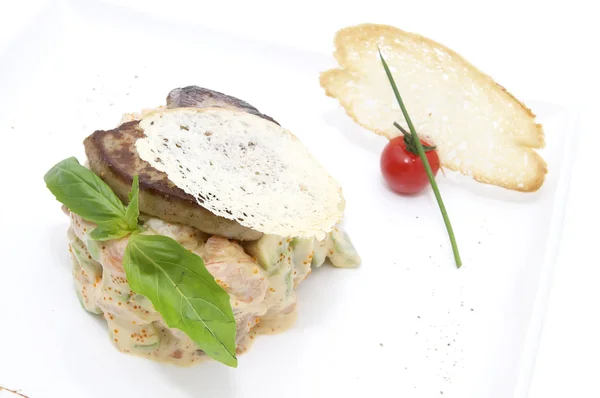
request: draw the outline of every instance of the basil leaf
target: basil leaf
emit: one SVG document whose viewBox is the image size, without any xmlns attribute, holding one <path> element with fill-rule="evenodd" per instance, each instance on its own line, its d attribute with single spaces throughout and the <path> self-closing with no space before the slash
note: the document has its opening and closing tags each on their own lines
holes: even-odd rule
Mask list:
<svg viewBox="0 0 600 398">
<path fill-rule="evenodd" d="M 237 367 L 236 348 L 236 326 L 228 294 L 215 282 L 213 277 L 205 267 L 202 259 L 189 251 L 167 236 L 134 234 L 130 239 L 125 252 L 123 264 L 130 287 L 133 291 L 147 297 L 162 316 L 169 327 L 181 330 L 185 333 L 209 356 L 229 366 Z"/>
<path fill-rule="evenodd" d="M 131 230 L 135 230 L 138 225 L 138 219 L 140 214 L 139 207 L 139 178 L 136 174 L 133 179 L 131 191 L 129 193 L 129 203 L 126 209 L 125 220 L 126 223 Z"/>
<path fill-rule="evenodd" d="M 87 220 L 98 224 L 115 219 L 125 219 L 125 208 L 123 204 L 106 183 L 90 170 L 80 165 L 75 157 L 71 157 L 60 162 L 50 169 L 43 178 L 47 186 L 57 200 L 63 204 L 71 211 Z"/>
<path fill-rule="evenodd" d="M 122 220 L 118 219 L 100 223 L 95 229 L 91 231 L 90 236 L 92 239 L 101 241 L 121 238 L 133 232 L 127 223 Z"/>
</svg>

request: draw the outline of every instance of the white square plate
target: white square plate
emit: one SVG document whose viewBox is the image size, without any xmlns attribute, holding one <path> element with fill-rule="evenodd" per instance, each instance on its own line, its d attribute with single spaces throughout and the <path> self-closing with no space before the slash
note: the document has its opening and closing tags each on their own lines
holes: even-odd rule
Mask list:
<svg viewBox="0 0 600 398">
<path fill-rule="evenodd" d="M 570 149 L 577 130 L 573 115 L 557 105 L 527 101 L 545 127 L 548 147 L 542 152 L 551 170 L 541 191 L 527 195 L 483 185 L 453 174 L 437 177 L 463 255 L 464 267 L 455 270 L 446 232 L 432 193 L 403 198 L 387 190 L 379 173 L 379 154 L 387 141 L 355 125 L 334 100 L 326 97 L 318 82 L 318 73 L 335 65 L 331 55 L 246 39 L 226 32 L 168 22 L 96 2 L 73 2 L 49 8 L 4 52 L 0 69 L 0 131 L 4 132 L 0 161 L 3 171 L 0 288 L 0 385 L 19 390 L 31 398 L 74 397 L 315 397 L 368 396 L 505 398 L 524 395 L 533 361 L 547 285 L 559 241 L 565 195 L 573 154 Z M 162 104 L 170 88 L 193 84 L 218 90 L 246 100 L 296 134 L 343 186 L 348 206 L 344 223 L 364 261 L 356 271 L 320 267 L 299 289 L 299 317 L 294 327 L 283 334 L 260 337 L 234 370 L 211 361 L 191 368 L 180 368 L 122 354 L 113 347 L 102 319 L 82 311 L 73 288 L 66 235 L 68 221 L 42 182 L 44 173 L 55 163 L 73 154 L 83 161 L 83 139 L 95 130 L 113 128 L 123 114 Z"/>
</svg>

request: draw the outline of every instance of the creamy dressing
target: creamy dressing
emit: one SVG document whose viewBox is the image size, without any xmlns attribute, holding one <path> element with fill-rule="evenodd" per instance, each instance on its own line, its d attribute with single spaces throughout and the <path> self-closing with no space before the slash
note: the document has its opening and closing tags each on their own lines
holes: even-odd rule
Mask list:
<svg viewBox="0 0 600 398">
<path fill-rule="evenodd" d="M 147 298 L 130 290 L 122 263 L 128 238 L 106 241 L 93 241 L 89 235 L 96 225 L 70 213 L 71 225 L 68 234 L 73 262 L 73 273 L 77 294 L 85 310 L 97 314 L 102 314 L 107 323 L 110 335 L 115 346 L 122 352 L 187 367 L 208 358 L 186 334 L 176 329 L 169 328 Z M 146 233 L 169 236 L 205 260 L 206 267 L 216 280 L 229 294 L 237 326 L 236 351 L 238 355 L 249 349 L 257 333 L 268 334 L 282 331 L 292 326 L 296 318 L 296 297 L 295 286 L 308 275 L 306 264 L 296 265 L 291 260 L 283 262 L 283 266 L 268 273 L 251 258 L 237 242 L 216 236 L 210 236 L 187 226 L 169 223 L 153 218 L 145 218 Z"/>
<path fill-rule="evenodd" d="M 311 273 L 311 267 L 320 267 L 328 257 L 335 267 L 354 267 L 360 263 L 360 258 L 346 234 L 336 228 L 323 240 L 282 238 L 267 234 L 258 242 L 259 253 L 263 255 L 259 260 L 247 253 L 248 247 L 244 248 L 237 242 L 218 236 L 211 236 L 188 226 L 166 222 L 159 219 L 142 216 L 145 233 L 168 236 L 203 259 L 207 269 L 229 295 L 236 324 L 236 354 L 241 354 L 249 349 L 257 334 L 272 334 L 281 332 L 293 326 L 296 319 L 296 287 Z M 167 327 L 161 316 L 146 297 L 135 293 L 129 287 L 123 267 L 123 257 L 128 241 L 128 237 L 106 241 L 96 241 L 90 238 L 90 233 L 97 226 L 66 210 L 72 220 L 68 231 L 69 247 L 73 261 L 73 275 L 77 294 L 84 309 L 95 314 L 101 314 L 106 321 L 113 343 L 122 352 L 182 366 L 192 365 L 208 358 L 184 332 Z M 260 266 L 259 262 L 272 260 L 268 265 Z"/>
<path fill-rule="evenodd" d="M 293 326 L 297 318 L 297 311 L 295 305 L 293 307 L 272 317 L 263 317 L 260 321 L 252 331 L 253 332 L 259 334 L 276 334 L 285 331 Z"/>
</svg>

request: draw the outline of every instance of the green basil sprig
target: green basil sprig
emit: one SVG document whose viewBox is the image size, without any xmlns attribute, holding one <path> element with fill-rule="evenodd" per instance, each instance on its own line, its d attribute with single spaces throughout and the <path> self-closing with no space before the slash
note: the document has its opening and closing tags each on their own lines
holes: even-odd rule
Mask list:
<svg viewBox="0 0 600 398">
<path fill-rule="evenodd" d="M 130 287 L 133 291 L 147 297 L 162 316 L 169 327 L 181 330 L 189 336 L 204 352 L 220 362 L 233 367 L 237 366 L 235 337 L 236 326 L 228 294 L 217 284 L 200 257 L 190 252 L 174 240 L 166 236 L 134 234 L 130 239 L 125 252 L 123 263 Z"/>
<path fill-rule="evenodd" d="M 134 231 L 129 229 L 127 225 L 124 221 L 120 219 L 108 221 L 99 224 L 95 229 L 90 232 L 90 237 L 95 240 L 103 241 L 122 238 L 132 233 Z"/>
<path fill-rule="evenodd" d="M 99 224 L 109 221 L 125 218 L 126 208 L 106 183 L 90 170 L 80 165 L 76 158 L 72 157 L 60 162 L 51 168 L 44 177 L 47 186 L 54 196 L 71 211 L 92 222 Z"/>
<path fill-rule="evenodd" d="M 169 326 L 183 331 L 209 356 L 229 366 L 237 367 L 236 348 L 236 325 L 228 294 L 214 279 L 205 266 L 202 258 L 190 252 L 174 240 L 164 236 L 143 234 L 143 230 L 138 226 L 139 210 L 139 176 L 134 177 L 127 207 L 121 202 L 108 185 L 90 170 L 82 166 L 72 157 L 59 162 L 44 177 L 47 186 L 54 196 L 72 212 L 99 225 L 89 234 L 93 239 L 102 240 L 117 239 L 131 234 L 125 252 L 123 264 L 131 290 L 147 297 Z"/>
<path fill-rule="evenodd" d="M 120 238 L 130 234 L 138 228 L 139 206 L 139 181 L 138 176 L 134 177 L 131 191 L 129 195 L 130 203 L 126 208 L 106 183 L 90 170 L 79 164 L 76 158 L 72 157 L 60 162 L 47 172 L 44 179 L 49 190 L 53 193 L 57 200 L 65 205 L 69 210 L 98 225 L 90 234 L 91 238 L 97 240 L 107 240 Z"/>
</svg>

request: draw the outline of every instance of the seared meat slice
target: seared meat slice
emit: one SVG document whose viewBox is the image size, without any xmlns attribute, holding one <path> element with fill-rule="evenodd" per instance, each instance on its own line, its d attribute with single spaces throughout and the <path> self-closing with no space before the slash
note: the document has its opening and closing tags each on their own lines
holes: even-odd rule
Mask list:
<svg viewBox="0 0 600 398">
<path fill-rule="evenodd" d="M 270 117 L 259 112 L 257 108 L 242 100 L 219 92 L 196 86 L 188 86 L 186 87 L 173 89 L 167 96 L 167 108 L 175 108 L 192 107 L 199 108 L 216 107 L 232 109 L 238 109 L 242 111 L 256 115 L 279 125 L 275 120 Z"/>
<path fill-rule="evenodd" d="M 261 237 L 262 233 L 247 228 L 234 221 L 215 215 L 197 203 L 194 197 L 186 193 L 171 182 L 166 174 L 154 168 L 148 163 L 140 158 L 135 147 L 135 141 L 143 136 L 143 131 L 138 125 L 138 120 L 125 123 L 113 130 L 95 132 L 84 140 L 85 150 L 91 170 L 99 176 L 108 184 L 122 201 L 127 202 L 133 176 L 138 173 L 140 185 L 140 211 L 147 214 L 160 218 L 165 221 L 189 225 L 207 233 L 240 240 L 255 240 Z"/>
</svg>

